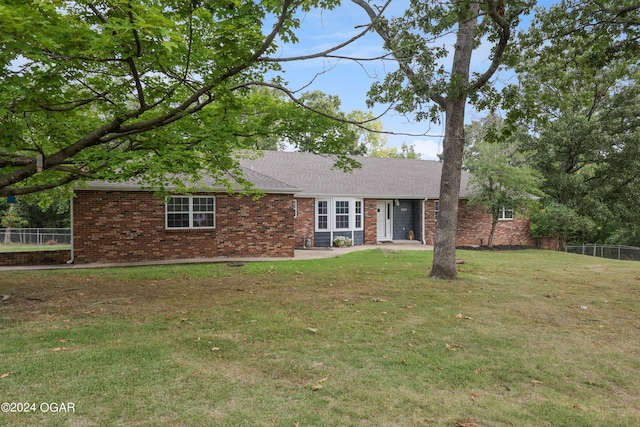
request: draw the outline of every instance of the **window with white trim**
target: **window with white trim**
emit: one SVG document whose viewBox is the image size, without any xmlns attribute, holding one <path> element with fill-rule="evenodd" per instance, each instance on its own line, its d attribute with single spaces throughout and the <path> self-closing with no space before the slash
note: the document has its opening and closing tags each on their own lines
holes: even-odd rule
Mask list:
<svg viewBox="0 0 640 427">
<path fill-rule="evenodd" d="M 346 230 L 350 228 L 350 223 L 349 206 L 350 204 L 348 200 L 335 200 L 335 229 L 340 230 Z"/>
<path fill-rule="evenodd" d="M 171 196 L 166 204 L 166 229 L 185 229 L 208 228 L 215 228 L 215 197 L 209 196 Z"/>
<path fill-rule="evenodd" d="M 329 230 L 329 200 L 316 200 L 316 229 L 321 230 Z"/>
<path fill-rule="evenodd" d="M 359 230 L 363 228 L 363 223 L 362 200 L 355 200 L 355 208 L 354 212 L 355 216 L 355 220 L 354 223 L 355 229 Z"/>
<path fill-rule="evenodd" d="M 498 219 L 501 220 L 510 220 L 514 219 L 514 209 L 512 208 L 507 208 L 503 206 L 500 210 L 499 212 Z"/>
<path fill-rule="evenodd" d="M 434 217 L 437 221 L 438 218 L 439 210 L 439 200 L 435 200 L 434 203 Z"/>
<path fill-rule="evenodd" d="M 363 200 L 350 198 L 330 198 L 328 199 L 316 199 L 315 219 L 316 231 L 338 231 L 363 230 Z"/>
</svg>

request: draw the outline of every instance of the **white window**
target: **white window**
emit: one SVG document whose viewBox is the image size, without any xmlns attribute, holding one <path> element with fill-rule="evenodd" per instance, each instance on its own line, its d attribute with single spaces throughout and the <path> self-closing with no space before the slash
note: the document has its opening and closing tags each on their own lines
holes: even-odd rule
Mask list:
<svg viewBox="0 0 640 427">
<path fill-rule="evenodd" d="M 340 230 L 348 230 L 350 227 L 350 221 L 349 206 L 350 204 L 348 200 L 335 200 L 335 229 Z"/>
<path fill-rule="evenodd" d="M 329 199 L 316 199 L 315 225 L 317 231 L 338 231 L 363 230 L 363 199 L 339 198 L 331 198 Z"/>
<path fill-rule="evenodd" d="M 434 217 L 437 221 L 439 210 L 439 200 L 435 200 L 434 203 Z"/>
<path fill-rule="evenodd" d="M 294 218 L 297 218 L 298 214 L 298 200 L 296 199 L 294 199 L 294 203 L 293 212 Z"/>
<path fill-rule="evenodd" d="M 500 210 L 499 212 L 498 219 L 501 220 L 510 220 L 514 219 L 514 209 L 512 208 L 507 208 L 503 206 Z"/>
<path fill-rule="evenodd" d="M 166 229 L 172 229 L 212 228 L 215 228 L 215 198 L 208 196 L 174 196 L 169 198 L 166 204 Z"/>
<path fill-rule="evenodd" d="M 316 230 L 329 230 L 329 200 L 316 200 Z"/>
</svg>

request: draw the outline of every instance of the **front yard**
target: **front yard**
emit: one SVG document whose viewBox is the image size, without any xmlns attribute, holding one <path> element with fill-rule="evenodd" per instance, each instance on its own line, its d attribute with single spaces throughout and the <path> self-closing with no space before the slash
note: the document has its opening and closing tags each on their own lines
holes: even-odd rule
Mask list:
<svg viewBox="0 0 640 427">
<path fill-rule="evenodd" d="M 1 272 L 0 283 L 0 402 L 14 403 L 0 414 L 0 426 L 242 426 L 638 426 L 640 417 L 640 264 L 545 251 L 459 252 L 461 279 L 454 282 L 433 281 L 427 278 L 432 253 L 376 249 L 324 260 L 250 263 L 235 268 L 223 264 L 87 270 Z"/>
</svg>

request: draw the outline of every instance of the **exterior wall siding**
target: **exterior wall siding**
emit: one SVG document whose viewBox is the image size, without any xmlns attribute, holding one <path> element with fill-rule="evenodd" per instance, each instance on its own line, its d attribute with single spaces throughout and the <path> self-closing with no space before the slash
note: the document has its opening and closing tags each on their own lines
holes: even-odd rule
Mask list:
<svg viewBox="0 0 640 427">
<path fill-rule="evenodd" d="M 491 215 L 483 211 L 482 207 L 467 207 L 467 200 L 460 200 L 459 205 L 457 240 L 457 246 L 472 246 L 487 245 L 491 224 Z M 312 246 L 327 247 L 331 245 L 330 232 L 315 232 L 315 218 L 314 208 L 315 198 L 298 198 L 298 214 L 295 221 L 296 235 L 296 247 L 301 247 L 305 235 L 312 239 Z M 422 240 L 421 231 L 421 222 L 422 200 L 400 200 L 400 206 L 394 206 L 394 239 L 407 239 L 408 231 L 412 229 L 416 240 Z M 517 215 L 514 220 L 499 221 L 496 228 L 494 239 L 494 245 L 518 245 L 535 247 L 541 245 L 536 240 L 530 237 L 529 226 L 529 221 Z M 354 233 L 354 244 L 377 244 L 377 199 L 364 199 L 364 231 Z M 434 208 L 434 200 L 426 200 L 425 205 L 425 236 L 427 244 L 433 245 L 435 240 L 436 222 Z M 336 237 L 340 233 L 334 233 Z"/>
<path fill-rule="evenodd" d="M 258 200 L 221 193 L 214 194 L 216 198 L 216 229 L 166 230 L 165 225 L 165 200 L 155 197 L 151 192 L 135 191 L 77 191 L 74 201 L 74 254 L 76 263 L 137 261 L 172 259 L 206 258 L 228 256 L 256 256 L 293 257 L 294 244 L 293 195 L 268 194 Z"/>
<path fill-rule="evenodd" d="M 311 246 L 331 246 L 330 233 L 315 233 L 314 198 L 297 198 L 297 217 L 293 216 L 294 199 L 292 195 L 268 194 L 258 200 L 221 193 L 216 194 L 216 229 L 169 230 L 165 228 L 165 201 L 143 191 L 80 191 L 76 192 L 74 203 L 74 257 L 76 263 L 138 261 L 173 259 L 208 258 L 230 256 L 255 256 L 292 257 L 296 248 L 302 247 L 305 238 L 311 240 Z M 468 208 L 466 200 L 461 200 L 459 206 L 457 246 L 486 245 L 490 230 L 491 216 L 478 207 Z M 536 241 L 530 237 L 528 220 L 517 217 L 513 220 L 499 221 L 494 238 L 494 245 L 513 245 L 536 246 Z M 394 214 L 395 239 L 407 239 L 408 229 L 413 229 L 416 240 L 420 240 L 420 214 L 422 201 L 401 201 Z M 364 230 L 353 232 L 354 244 L 377 244 L 377 199 L 364 199 Z M 435 234 L 434 200 L 427 200 L 425 210 L 425 243 L 433 245 Z M 20 264 L 39 264 L 43 262 L 22 260 Z"/>
<path fill-rule="evenodd" d="M 399 206 L 394 206 L 393 229 L 393 238 L 397 240 L 403 240 L 408 239 L 410 230 L 413 231 L 414 240 L 420 240 L 420 230 L 421 226 L 420 219 L 420 214 L 421 210 L 420 201 L 408 200 L 399 200 Z"/>
<path fill-rule="evenodd" d="M 459 200 L 458 223 L 456 241 L 456 246 L 479 246 L 487 244 L 491 228 L 491 215 L 478 206 L 470 207 L 466 200 Z M 517 215 L 513 220 L 499 220 L 494 235 L 493 246 L 507 245 L 512 246 L 517 245 L 535 247 L 537 243 L 530 235 L 530 222 L 521 216 Z M 435 240 L 435 232 L 436 224 L 433 199 L 426 202 L 425 221 L 425 234 L 428 244 L 433 245 Z"/>
</svg>

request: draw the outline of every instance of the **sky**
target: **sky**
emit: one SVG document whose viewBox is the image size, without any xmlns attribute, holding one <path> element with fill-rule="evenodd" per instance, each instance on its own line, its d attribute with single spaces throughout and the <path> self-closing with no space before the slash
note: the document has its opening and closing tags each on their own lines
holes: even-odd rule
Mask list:
<svg viewBox="0 0 640 427">
<path fill-rule="evenodd" d="M 368 90 L 373 82 L 382 80 L 389 71 L 397 68 L 395 61 L 387 60 L 367 61 L 357 62 L 346 60 L 313 59 L 309 60 L 285 63 L 285 78 L 289 83 L 289 87 L 304 92 L 318 89 L 327 94 L 338 95 L 342 101 L 341 110 L 347 112 L 354 110 L 371 111 L 376 115 L 383 114 L 387 106 L 379 105 L 369 108 L 366 103 Z M 368 18 L 364 11 L 349 1 L 345 0 L 341 6 L 331 11 L 322 11 L 314 10 L 302 16 L 301 28 L 298 32 L 300 43 L 286 46 L 276 54 L 285 57 L 306 55 L 324 50 L 342 43 L 360 32 L 359 26 L 367 24 Z M 443 126 L 425 121 L 416 123 L 409 118 L 389 110 L 380 118 L 386 130 L 396 134 L 386 136 L 388 147 L 399 147 L 404 143 L 413 146 L 424 160 L 437 160 L 442 148 Z M 363 38 L 339 51 L 340 55 L 363 58 L 379 57 L 383 52 L 381 38 L 376 34 L 368 34 Z M 474 53 L 472 60 L 472 68 L 483 71 L 488 64 L 489 44 L 483 44 Z M 399 14 L 409 5 L 409 0 L 394 0 L 391 4 L 391 11 Z M 467 114 L 467 122 L 480 119 L 487 114 L 468 109 Z M 513 74 L 503 70 L 495 77 L 501 81 L 513 81 Z M 440 43 L 454 43 L 454 34 L 444 40 Z M 540 0 L 539 5 L 547 5 L 555 0 Z M 445 121 L 442 115 L 441 122 Z"/>
</svg>

